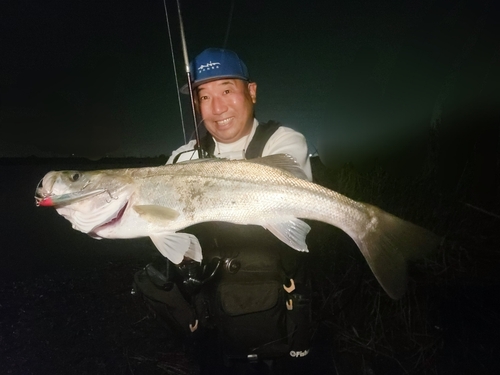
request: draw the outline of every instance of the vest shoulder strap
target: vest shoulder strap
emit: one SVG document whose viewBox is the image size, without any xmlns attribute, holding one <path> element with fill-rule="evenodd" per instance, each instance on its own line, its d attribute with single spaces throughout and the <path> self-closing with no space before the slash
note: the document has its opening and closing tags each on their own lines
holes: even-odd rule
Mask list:
<svg viewBox="0 0 500 375">
<path fill-rule="evenodd" d="M 215 143 L 210 133 L 206 131 L 206 133 L 200 140 L 200 144 L 202 151 L 206 153 L 209 157 L 214 157 L 215 145 Z"/>
<path fill-rule="evenodd" d="M 263 150 L 267 142 L 270 138 L 282 124 L 273 120 L 271 120 L 266 123 L 261 123 L 256 129 L 256 131 L 245 153 L 245 158 L 250 159 L 262 156 Z"/>
</svg>

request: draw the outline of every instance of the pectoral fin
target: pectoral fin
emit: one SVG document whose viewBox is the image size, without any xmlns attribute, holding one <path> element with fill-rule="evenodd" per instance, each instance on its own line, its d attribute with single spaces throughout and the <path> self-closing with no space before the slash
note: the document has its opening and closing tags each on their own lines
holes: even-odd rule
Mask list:
<svg viewBox="0 0 500 375">
<path fill-rule="evenodd" d="M 139 215 L 143 219 L 148 221 L 152 223 L 161 224 L 166 221 L 170 221 L 174 220 L 179 216 L 179 212 L 173 209 L 166 207 L 155 205 L 134 205 L 133 208 Z"/>
<path fill-rule="evenodd" d="M 169 232 L 167 233 L 155 234 L 150 236 L 152 241 L 161 254 L 175 264 L 181 263 L 184 257 L 188 257 L 196 261 L 201 262 L 202 258 L 202 251 L 198 239 L 193 235 L 185 233 L 175 233 Z"/>
<path fill-rule="evenodd" d="M 304 252 L 308 252 L 308 248 L 305 240 L 307 235 L 311 229 L 309 225 L 303 221 L 295 218 L 292 218 L 284 222 L 270 223 L 263 226 L 272 233 L 279 239 L 289 246 L 299 251 Z"/>
</svg>

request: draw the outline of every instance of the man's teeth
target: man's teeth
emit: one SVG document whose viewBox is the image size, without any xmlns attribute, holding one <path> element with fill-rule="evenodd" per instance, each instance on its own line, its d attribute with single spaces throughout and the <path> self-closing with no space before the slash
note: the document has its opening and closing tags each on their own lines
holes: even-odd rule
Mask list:
<svg viewBox="0 0 500 375">
<path fill-rule="evenodd" d="M 219 121 L 217 121 L 217 124 L 220 125 L 224 125 L 228 124 L 231 120 L 233 118 L 229 118 Z"/>
</svg>

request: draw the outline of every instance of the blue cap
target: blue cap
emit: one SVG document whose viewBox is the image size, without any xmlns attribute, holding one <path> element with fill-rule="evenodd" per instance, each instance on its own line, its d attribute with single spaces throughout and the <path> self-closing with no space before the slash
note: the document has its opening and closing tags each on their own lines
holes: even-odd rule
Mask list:
<svg viewBox="0 0 500 375">
<path fill-rule="evenodd" d="M 201 84 L 215 80 L 226 78 L 235 78 L 249 81 L 248 69 L 244 63 L 235 52 L 229 50 L 217 48 L 208 48 L 198 55 L 190 64 L 190 69 L 192 81 L 192 88 L 195 88 Z M 180 88 L 180 93 L 188 94 L 188 85 L 186 84 Z"/>
</svg>

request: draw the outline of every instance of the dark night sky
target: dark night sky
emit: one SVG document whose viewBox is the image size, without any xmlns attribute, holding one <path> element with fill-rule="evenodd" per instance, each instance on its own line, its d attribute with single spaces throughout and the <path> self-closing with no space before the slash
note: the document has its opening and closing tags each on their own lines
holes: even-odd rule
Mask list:
<svg viewBox="0 0 500 375">
<path fill-rule="evenodd" d="M 189 56 L 193 57 L 207 47 L 225 47 L 235 50 L 248 65 L 252 77 L 258 84 L 257 117 L 261 120 L 276 119 L 304 133 L 312 151 L 334 150 L 331 158 L 349 158 L 360 152 L 381 152 L 410 145 L 430 128 L 433 119 L 459 117 L 491 111 L 499 105 L 498 85 L 500 60 L 498 14 L 493 1 L 481 0 L 454 1 L 448 0 L 424 1 L 304 1 L 226 0 L 214 1 L 180 0 Z M 62 1 L 2 0 L 0 7 L 0 47 L 1 123 L 0 156 L 83 156 L 94 158 L 105 156 L 157 156 L 166 153 L 184 143 L 178 99 L 163 0 Z M 167 0 L 178 84 L 186 83 L 175 0 Z M 193 130 L 186 96 L 182 100 L 189 137 Z"/>
</svg>

